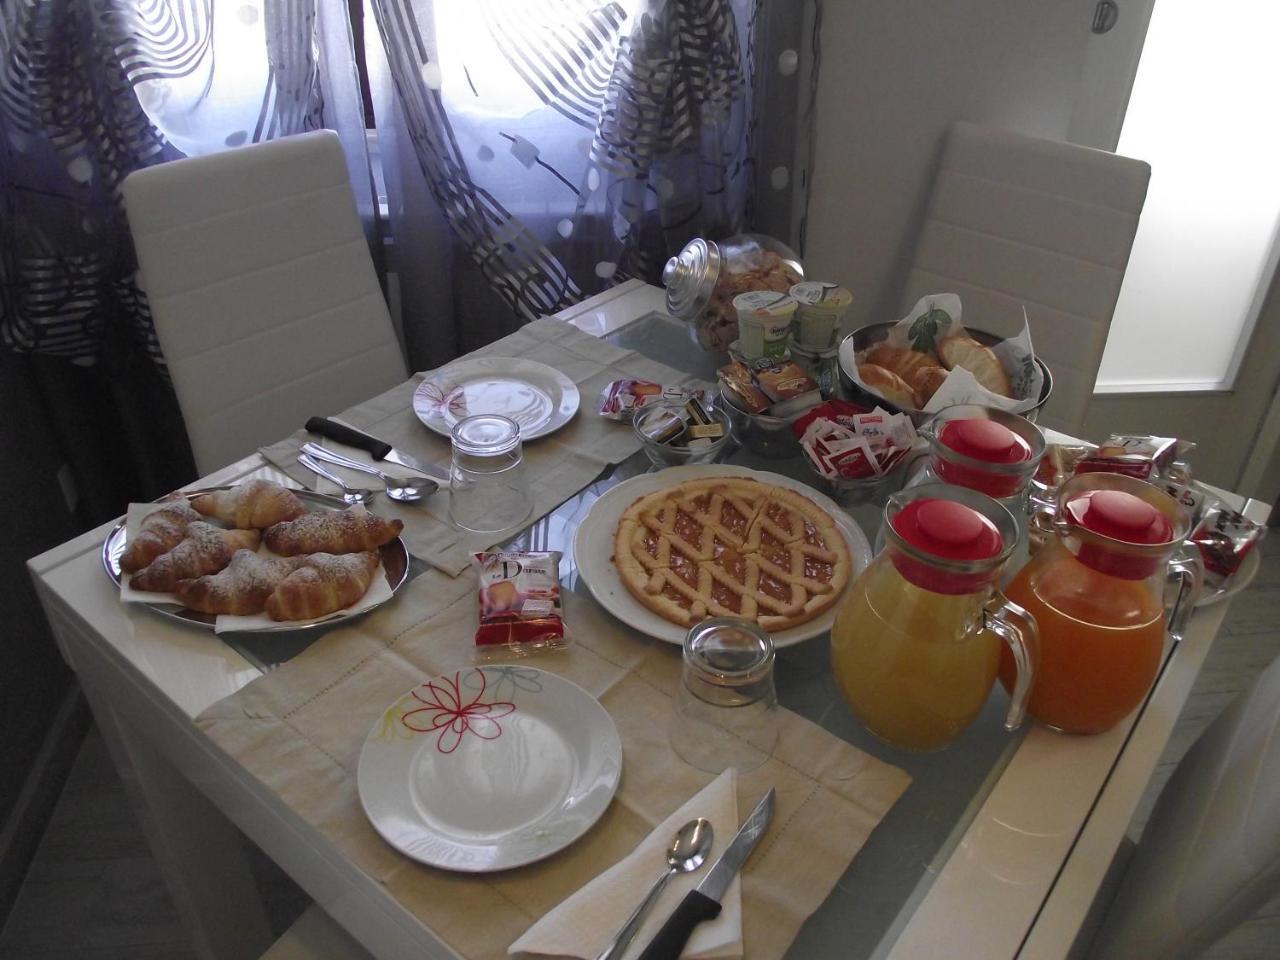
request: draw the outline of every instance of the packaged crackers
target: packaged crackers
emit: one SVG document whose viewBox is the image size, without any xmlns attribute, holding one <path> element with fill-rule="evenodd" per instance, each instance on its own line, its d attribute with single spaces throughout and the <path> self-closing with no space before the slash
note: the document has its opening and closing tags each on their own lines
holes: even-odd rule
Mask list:
<svg viewBox="0 0 1280 960">
<path fill-rule="evenodd" d="M 475 638 L 477 648 L 488 648 L 499 655 L 512 654 L 520 655 L 540 650 L 563 649 L 567 644 L 567 635 L 562 614 L 558 569 L 561 552 L 507 552 L 491 551 L 473 554 L 473 563 L 479 578 L 478 603 L 479 623 Z"/>
</svg>

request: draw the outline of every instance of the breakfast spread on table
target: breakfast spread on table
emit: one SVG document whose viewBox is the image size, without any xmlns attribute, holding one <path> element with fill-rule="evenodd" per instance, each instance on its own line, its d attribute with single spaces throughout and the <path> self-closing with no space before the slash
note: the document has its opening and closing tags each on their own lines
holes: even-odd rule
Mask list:
<svg viewBox="0 0 1280 960">
<path fill-rule="evenodd" d="M 727 477 L 687 481 L 639 498 L 624 512 L 614 537 L 614 560 L 625 586 L 641 603 L 667 620 L 687 627 L 708 616 L 734 616 L 757 622 L 767 630 L 782 630 L 815 618 L 838 600 L 851 573 L 851 558 L 844 538 L 827 512 L 796 491 L 743 478 Z"/>
<path fill-rule="evenodd" d="M 275 622 L 313 620 L 356 605 L 367 593 L 382 563 L 377 549 L 395 539 L 404 527 L 401 520 L 380 518 L 359 506 L 310 512 L 296 493 L 273 481 L 254 479 L 233 487 L 169 501 L 147 511 L 120 555 L 121 584 L 139 600 L 152 593 L 162 600 L 170 595 L 189 610 L 220 616 L 249 617 L 263 613 Z"/>
</svg>

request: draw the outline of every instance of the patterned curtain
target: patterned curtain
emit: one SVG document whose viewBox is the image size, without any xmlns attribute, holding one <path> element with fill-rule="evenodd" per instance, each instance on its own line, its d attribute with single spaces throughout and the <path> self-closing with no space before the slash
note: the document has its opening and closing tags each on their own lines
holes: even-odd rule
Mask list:
<svg viewBox="0 0 1280 960">
<path fill-rule="evenodd" d="M 655 280 L 667 258 L 693 236 L 723 237 L 747 225 L 755 182 L 753 117 L 757 31 L 762 0 L 371 0 L 405 125 L 425 179 L 449 227 L 490 288 L 523 320 L 554 312 L 627 278 Z"/>
<path fill-rule="evenodd" d="M 0 345 L 26 356 L 37 390 L 32 402 L 52 424 L 66 461 L 72 464 L 89 503 L 84 513 L 90 520 L 119 508 L 119 497 L 100 491 L 109 484 L 131 496 L 156 495 L 194 475 L 179 415 L 167 384 L 146 303 L 136 284 L 136 264 L 119 189 L 127 174 L 147 165 L 327 126 L 341 133 L 352 170 L 365 172 L 353 185 L 371 224 L 373 207 L 364 135 L 364 121 L 345 0 L 0 0 Z"/>
</svg>

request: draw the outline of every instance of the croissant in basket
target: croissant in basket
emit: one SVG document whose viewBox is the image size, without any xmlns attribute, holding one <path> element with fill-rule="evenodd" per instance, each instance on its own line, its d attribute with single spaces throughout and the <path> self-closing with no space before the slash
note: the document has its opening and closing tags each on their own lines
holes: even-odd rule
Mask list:
<svg viewBox="0 0 1280 960">
<path fill-rule="evenodd" d="M 132 574 L 148 566 L 158 557 L 177 546 L 184 538 L 190 523 L 201 520 L 201 515 L 193 510 L 186 499 L 174 501 L 148 514 L 142 521 L 137 535 L 130 539 L 120 559 L 121 572 Z"/>
<path fill-rule="evenodd" d="M 984 388 L 994 393 L 1013 398 L 1012 385 L 999 359 L 992 350 L 972 338 L 964 336 L 943 338 L 938 344 L 938 353 L 944 365 L 950 370 L 960 366 L 969 371 Z"/>
<path fill-rule="evenodd" d="M 321 552 L 300 559 L 301 566 L 282 580 L 265 602 L 266 613 L 274 620 L 305 620 L 323 616 L 354 604 L 365 595 L 379 566 L 379 556 L 372 551 L 334 555 Z"/>
<path fill-rule="evenodd" d="M 192 501 L 192 505 L 199 513 L 216 519 L 241 529 L 261 529 L 280 522 L 300 517 L 307 511 L 297 496 L 284 486 L 264 479 L 255 479 L 226 490 L 217 491 L 196 497 Z"/>
<path fill-rule="evenodd" d="M 403 529 L 403 523 L 397 519 L 388 520 L 370 513 L 361 506 L 354 506 L 342 512 L 311 513 L 294 520 L 276 524 L 265 531 L 264 541 L 269 550 L 283 556 L 293 556 L 319 552 L 339 554 L 373 550 L 397 537 Z"/>
<path fill-rule="evenodd" d="M 179 581 L 191 579 L 218 572 L 229 564 L 235 552 L 240 549 L 257 549 L 261 534 L 255 530 L 225 530 L 201 521 L 194 521 L 187 527 L 185 539 L 132 577 L 131 587 L 144 591 L 171 592 L 177 588 Z"/>
</svg>

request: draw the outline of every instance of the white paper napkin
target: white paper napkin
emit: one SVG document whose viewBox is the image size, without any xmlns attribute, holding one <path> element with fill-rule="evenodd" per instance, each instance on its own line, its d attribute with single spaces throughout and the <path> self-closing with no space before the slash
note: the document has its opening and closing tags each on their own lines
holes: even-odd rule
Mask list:
<svg viewBox="0 0 1280 960">
<path fill-rule="evenodd" d="M 249 616 L 218 615 L 215 622 L 215 633 L 289 627 L 300 627 L 334 618 L 354 616 L 391 598 L 393 594 L 381 562 L 374 574 L 370 587 L 357 603 L 323 617 L 299 621 L 277 621 L 270 618 L 265 612 Z M 123 602 L 148 603 L 167 603 L 183 606 L 182 601 L 173 593 L 136 590 L 131 585 L 132 575 L 122 574 L 120 586 L 120 597 Z M 129 503 L 126 515 L 126 541 L 137 534 L 145 517 L 166 503 Z M 261 544 L 257 552 L 264 555 L 273 555 Z"/>
<path fill-rule="evenodd" d="M 694 888 L 736 834 L 738 826 L 736 771 L 731 767 L 662 822 L 627 856 L 547 913 L 508 948 L 509 955 L 544 955 L 593 959 L 603 950 L 666 867 L 665 853 L 676 831 L 687 821 L 704 816 L 713 824 L 714 844 L 705 864 L 697 871 L 672 877 L 623 957 L 638 957 L 689 890 Z M 734 958 L 742 956 L 741 879 L 736 877 L 723 897 L 721 915 L 696 927 L 682 955 L 686 958 Z"/>
</svg>

